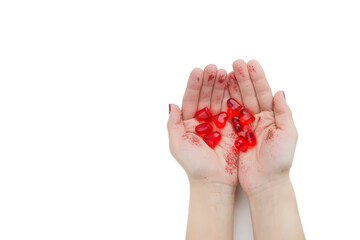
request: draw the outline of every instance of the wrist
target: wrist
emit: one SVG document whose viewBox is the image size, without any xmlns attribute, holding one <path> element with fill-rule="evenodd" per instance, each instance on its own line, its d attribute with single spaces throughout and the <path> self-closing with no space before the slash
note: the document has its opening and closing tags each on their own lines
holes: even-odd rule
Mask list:
<svg viewBox="0 0 360 240">
<path fill-rule="evenodd" d="M 236 187 L 237 186 L 233 186 L 221 183 L 216 182 L 212 182 L 192 181 L 190 179 L 190 193 L 205 194 L 205 195 L 216 196 L 223 196 L 232 197 L 235 195 Z"/>
<path fill-rule="evenodd" d="M 247 193 L 252 219 L 253 230 L 255 239 L 305 239 L 300 219 L 296 201 L 295 193 L 288 175 L 283 177 L 275 179 Z"/>
<path fill-rule="evenodd" d="M 217 183 L 208 183 L 195 181 L 190 181 L 190 196 L 189 213 L 187 233 L 187 239 L 232 239 L 233 233 L 234 208 L 235 192 L 234 187 L 225 184 Z"/>
<path fill-rule="evenodd" d="M 266 216 L 265 218 L 275 222 L 276 220 L 284 209 L 288 209 L 290 205 L 296 204 L 295 194 L 290 180 L 288 176 L 282 176 L 284 177 L 274 179 L 258 187 L 247 193 L 247 196 L 251 213 L 255 213 L 260 214 Z"/>
<path fill-rule="evenodd" d="M 254 188 L 253 188 L 246 192 L 247 198 L 250 200 L 270 197 L 273 195 L 277 195 L 284 192 L 292 190 L 292 185 L 288 173 L 285 173 L 285 174 L 275 177 L 270 180 L 268 180 L 264 183 Z"/>
</svg>

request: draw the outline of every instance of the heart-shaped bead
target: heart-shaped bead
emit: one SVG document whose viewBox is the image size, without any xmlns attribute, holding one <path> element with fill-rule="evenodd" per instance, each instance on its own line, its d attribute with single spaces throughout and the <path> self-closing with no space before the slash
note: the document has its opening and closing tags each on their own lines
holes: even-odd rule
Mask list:
<svg viewBox="0 0 360 240">
<path fill-rule="evenodd" d="M 245 135 L 246 140 L 249 146 L 255 146 L 257 143 L 256 137 L 253 131 L 250 130 L 246 132 Z"/>
<path fill-rule="evenodd" d="M 242 127 L 240 123 L 233 123 L 233 125 L 234 131 L 238 133 L 239 132 L 242 130 Z"/>
<path fill-rule="evenodd" d="M 211 133 L 213 129 L 212 125 L 208 123 L 202 123 L 200 124 L 195 127 L 195 131 L 198 135 L 203 136 L 201 135 L 206 135 Z"/>
<path fill-rule="evenodd" d="M 204 108 L 196 112 L 195 117 L 198 121 L 211 122 L 212 118 L 212 116 L 210 110 L 209 111 L 208 107 L 204 107 Z"/>
<path fill-rule="evenodd" d="M 232 118 L 232 122 L 235 123 L 239 123 L 239 116 L 235 116 Z"/>
<path fill-rule="evenodd" d="M 224 128 L 226 124 L 226 122 L 228 118 L 228 116 L 226 112 L 222 112 L 214 116 L 212 117 L 214 118 L 212 118 L 216 126 L 221 129 L 222 128 Z"/>
<path fill-rule="evenodd" d="M 248 149 L 248 144 L 245 138 L 241 136 L 239 136 L 235 141 L 235 146 L 239 151 L 246 152 Z"/>
<path fill-rule="evenodd" d="M 229 98 L 227 101 L 227 112 L 230 117 L 232 117 L 238 115 L 238 114 L 242 107 L 242 105 L 234 99 L 233 98 Z"/>
<path fill-rule="evenodd" d="M 209 146 L 212 148 L 216 148 L 214 147 L 220 142 L 221 138 L 221 134 L 218 132 L 216 131 L 212 133 L 204 136 L 203 139 L 207 144 Z"/>
<path fill-rule="evenodd" d="M 255 118 L 252 113 L 248 110 L 244 108 L 244 109 L 241 110 L 239 114 L 239 120 L 241 125 L 244 126 L 249 124 L 255 120 Z"/>
</svg>

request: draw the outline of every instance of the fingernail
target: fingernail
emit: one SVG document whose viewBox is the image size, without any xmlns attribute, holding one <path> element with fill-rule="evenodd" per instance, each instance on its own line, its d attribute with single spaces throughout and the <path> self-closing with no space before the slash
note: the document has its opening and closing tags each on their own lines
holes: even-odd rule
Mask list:
<svg viewBox="0 0 360 240">
<path fill-rule="evenodd" d="M 283 96 L 286 101 L 285 93 L 283 90 Z"/>
<path fill-rule="evenodd" d="M 169 115 L 171 111 L 171 104 L 169 104 Z"/>
</svg>

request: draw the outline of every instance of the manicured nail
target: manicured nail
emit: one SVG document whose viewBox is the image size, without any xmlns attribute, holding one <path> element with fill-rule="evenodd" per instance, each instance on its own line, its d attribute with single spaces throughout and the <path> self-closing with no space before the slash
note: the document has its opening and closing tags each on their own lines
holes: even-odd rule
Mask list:
<svg viewBox="0 0 360 240">
<path fill-rule="evenodd" d="M 283 96 L 286 101 L 285 93 L 283 90 Z"/>
<path fill-rule="evenodd" d="M 171 111 L 171 104 L 169 104 L 169 115 Z"/>
</svg>

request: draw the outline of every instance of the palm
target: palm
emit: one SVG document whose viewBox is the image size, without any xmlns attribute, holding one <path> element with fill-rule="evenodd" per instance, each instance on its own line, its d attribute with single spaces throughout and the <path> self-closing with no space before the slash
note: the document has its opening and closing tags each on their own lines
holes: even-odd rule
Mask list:
<svg viewBox="0 0 360 240">
<path fill-rule="evenodd" d="M 238 153 L 234 149 L 235 134 L 231 126 L 228 124 L 222 129 L 218 129 L 213 125 L 215 131 L 219 131 L 222 137 L 218 145 L 214 148 L 210 148 L 203 140 L 203 139 L 195 134 L 195 127 L 200 123 L 194 118 L 195 112 L 204 107 L 209 107 L 212 113 L 215 114 L 226 111 L 226 105 L 224 99 L 229 97 L 229 93 L 225 94 L 225 87 L 227 75 L 226 70 L 219 70 L 213 65 L 209 65 L 203 71 L 200 69 L 194 69 L 190 75 L 188 84 L 184 95 L 182 108 L 181 112 L 174 104 L 170 112 L 179 111 L 175 114 L 181 114 L 181 120 L 175 130 L 174 127 L 169 128 L 170 142 L 170 149 L 172 153 L 191 179 L 200 181 L 220 183 L 232 186 L 236 186 L 238 181 L 237 174 Z M 170 133 L 170 130 L 176 131 L 175 135 Z"/>
<path fill-rule="evenodd" d="M 230 125 L 228 124 L 222 129 L 213 128 L 221 133 L 222 137 L 218 145 L 213 149 L 208 146 L 200 137 L 196 135 L 194 130 L 196 125 L 200 123 L 193 118 L 188 120 L 184 120 L 184 124 L 186 132 L 184 138 L 183 151 L 189 153 L 178 159 L 179 163 L 194 177 L 198 179 L 205 179 L 208 181 L 215 181 L 233 186 L 237 184 L 237 171 L 238 153 L 234 148 L 235 133 Z"/>
<path fill-rule="evenodd" d="M 297 140 L 289 140 L 288 135 L 285 131 L 277 127 L 275 121 L 274 112 L 270 111 L 263 111 L 255 115 L 256 120 L 254 124 L 254 131 L 257 137 L 258 144 L 246 152 L 239 155 L 239 180 L 245 192 L 260 186 L 277 174 L 289 169 L 291 165 L 291 162 L 288 157 L 293 155 L 293 150 Z"/>
<path fill-rule="evenodd" d="M 231 89 L 231 96 L 237 97 L 247 109 L 254 113 L 256 119 L 251 128 L 255 133 L 257 140 L 257 145 L 246 152 L 239 155 L 239 163 L 238 174 L 240 183 L 244 191 L 247 192 L 260 186 L 272 180 L 281 173 L 289 169 L 291 165 L 297 138 L 296 130 L 292 120 L 291 113 L 286 103 L 284 93 L 279 92 L 273 97 L 270 87 L 266 79 L 263 69 L 257 61 L 251 61 L 247 64 L 241 60 L 233 62 L 233 67 L 236 80 Z"/>
</svg>

